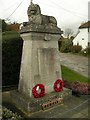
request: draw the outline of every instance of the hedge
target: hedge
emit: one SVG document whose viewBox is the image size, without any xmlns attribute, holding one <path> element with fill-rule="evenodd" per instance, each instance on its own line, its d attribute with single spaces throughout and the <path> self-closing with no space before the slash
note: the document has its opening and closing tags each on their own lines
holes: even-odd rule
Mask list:
<svg viewBox="0 0 90 120">
<path fill-rule="evenodd" d="M 4 32 L 2 36 L 2 84 L 3 86 L 12 85 L 18 84 L 19 80 L 20 65 L 21 61 L 22 49 L 23 42 L 21 38 L 19 33 L 11 31 L 9 32 Z"/>
<path fill-rule="evenodd" d="M 72 45 L 71 52 L 74 53 L 78 53 L 82 50 L 82 46 L 78 45 L 74 45 L 73 47 Z"/>
</svg>

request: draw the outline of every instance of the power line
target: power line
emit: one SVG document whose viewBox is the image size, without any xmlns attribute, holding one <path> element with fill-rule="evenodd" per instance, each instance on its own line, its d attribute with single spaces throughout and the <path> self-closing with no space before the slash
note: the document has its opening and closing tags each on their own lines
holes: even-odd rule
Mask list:
<svg viewBox="0 0 90 120">
<path fill-rule="evenodd" d="M 16 4 L 18 0 L 17 1 L 11 4 L 11 5 L 4 9 L 5 11 L 10 10 L 14 5 L 15 7 L 15 3 Z"/>
<path fill-rule="evenodd" d="M 74 11 L 69 10 L 54 2 L 54 1 L 50 1 L 55 5 L 60 9 L 60 8 L 65 11 L 69 13 L 82 19 L 81 16 L 82 14 L 82 17 L 86 17 L 89 18 L 87 16 L 80 13 L 78 13 Z M 22 0 L 18 6 L 16 8 L 9 16 L 9 17 L 6 18 L 8 21 L 9 19 L 16 11 L 20 6 L 24 0 Z M 53 8 L 54 6 L 51 5 L 51 6 L 49 6 L 50 8 L 52 6 Z M 32 3 L 32 0 L 31 1 Z M 77 16 L 77 14 L 78 14 L 78 15 Z M 81 15 L 80 16 L 80 14 L 81 14 Z"/>
<path fill-rule="evenodd" d="M 16 8 L 9 16 L 9 17 L 6 18 L 7 20 L 13 15 L 23 2 L 25 0 L 22 0 L 18 6 Z"/>
<path fill-rule="evenodd" d="M 75 13 L 82 16 L 87 17 L 88 17 L 88 16 L 82 13 L 81 13 L 71 10 L 64 8 L 65 9 L 73 13 Z"/>
<path fill-rule="evenodd" d="M 82 21 L 82 17 L 84 17 L 88 18 L 88 16 L 81 13 L 79 13 L 75 11 L 67 9 L 63 7 L 55 2 L 51 0 L 51 4 L 52 2 L 53 4 L 49 6 L 48 4 L 44 3 L 44 6 L 46 4 L 48 6 L 53 8 L 55 5 L 60 9 L 60 8 L 65 11 L 73 15 L 74 16 L 79 17 Z M 41 0 L 40 2 L 42 3 Z"/>
<path fill-rule="evenodd" d="M 72 14 L 73 15 L 78 17 L 82 19 L 81 17 L 87 17 L 87 18 L 89 17 L 80 13 L 74 12 L 76 11 L 69 10 L 56 3 L 53 1 L 51 1 L 54 5 L 58 6 L 59 10 L 60 8 L 67 12 Z M 77 16 L 77 14 L 78 14 L 78 15 Z"/>
</svg>

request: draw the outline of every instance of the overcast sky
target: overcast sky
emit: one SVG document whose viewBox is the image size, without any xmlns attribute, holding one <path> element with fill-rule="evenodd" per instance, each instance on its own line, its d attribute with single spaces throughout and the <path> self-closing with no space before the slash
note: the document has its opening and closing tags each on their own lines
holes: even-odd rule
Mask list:
<svg viewBox="0 0 90 120">
<path fill-rule="evenodd" d="M 88 19 L 88 3 L 90 0 L 33 0 L 33 3 L 38 4 L 40 5 L 41 9 L 41 13 L 47 15 L 54 16 L 57 20 L 58 26 L 62 28 L 63 29 L 68 28 L 77 29 L 80 24 L 87 21 Z M 5 19 L 9 18 L 11 20 L 9 21 L 15 22 L 13 21 L 21 23 L 22 22 L 28 21 L 27 13 L 27 9 L 30 3 L 30 0 L 0 0 L 0 18 L 3 19 L 1 18 Z"/>
</svg>

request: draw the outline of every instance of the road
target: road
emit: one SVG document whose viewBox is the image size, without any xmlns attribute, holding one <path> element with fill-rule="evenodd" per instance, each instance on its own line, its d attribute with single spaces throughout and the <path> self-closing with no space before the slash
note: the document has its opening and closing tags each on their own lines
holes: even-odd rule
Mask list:
<svg viewBox="0 0 90 120">
<path fill-rule="evenodd" d="M 75 55 L 68 53 L 60 53 L 60 61 L 62 65 L 66 66 L 75 71 L 86 77 L 89 77 L 88 71 L 89 73 L 88 67 L 89 69 L 89 65 L 88 62 L 89 64 L 89 59 L 88 58 L 83 56 Z"/>
</svg>

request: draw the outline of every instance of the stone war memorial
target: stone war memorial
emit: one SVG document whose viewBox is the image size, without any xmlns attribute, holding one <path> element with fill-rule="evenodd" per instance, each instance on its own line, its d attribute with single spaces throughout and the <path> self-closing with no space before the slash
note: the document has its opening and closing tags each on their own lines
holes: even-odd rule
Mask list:
<svg viewBox="0 0 90 120">
<path fill-rule="evenodd" d="M 19 81 L 18 90 L 16 91 L 11 92 L 11 96 L 13 101 L 18 108 L 19 108 L 24 112 L 29 115 L 34 112 L 41 110 L 48 109 L 58 104 L 62 104 L 64 100 L 70 97 L 72 93 L 71 90 L 67 89 L 64 87 L 64 83 L 62 79 L 62 75 L 60 63 L 60 58 L 58 48 L 58 41 L 60 38 L 62 33 L 63 33 L 60 28 L 57 27 L 57 22 L 55 18 L 51 16 L 42 15 L 41 12 L 40 6 L 31 2 L 29 6 L 27 11 L 28 17 L 28 22 L 24 22 L 23 25 L 20 30 L 20 34 L 23 40 L 23 45 L 22 56 L 20 73 L 20 77 Z"/>
</svg>

